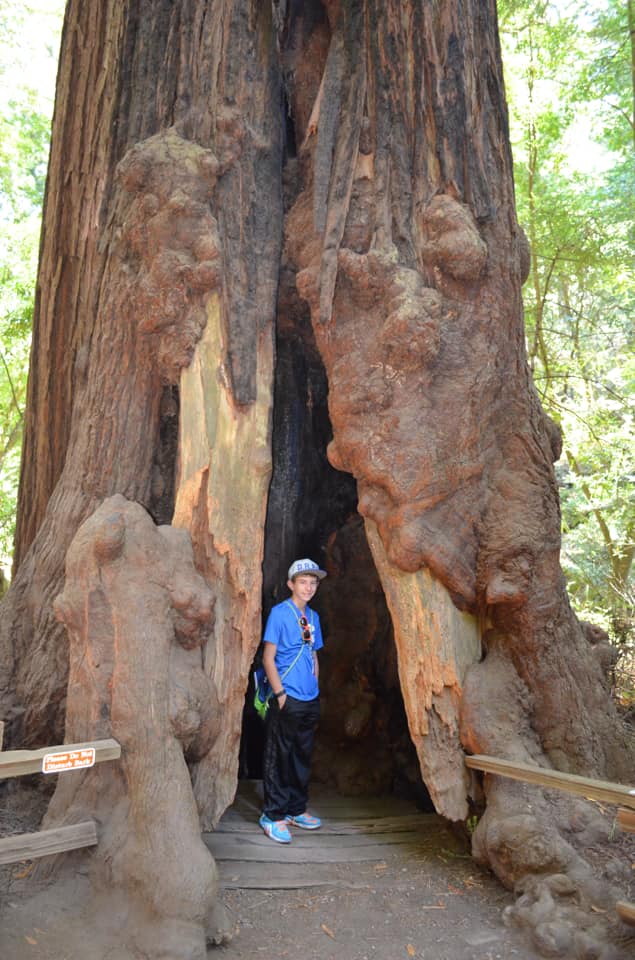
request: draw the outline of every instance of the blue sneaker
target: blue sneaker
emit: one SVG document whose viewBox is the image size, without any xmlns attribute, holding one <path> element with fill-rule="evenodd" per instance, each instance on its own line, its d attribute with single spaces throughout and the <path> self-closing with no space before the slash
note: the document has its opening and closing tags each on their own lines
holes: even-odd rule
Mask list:
<svg viewBox="0 0 635 960">
<path fill-rule="evenodd" d="M 287 815 L 285 819 L 287 823 L 306 829 L 311 830 L 318 829 L 321 825 L 321 819 L 306 812 L 299 815 Z"/>
<path fill-rule="evenodd" d="M 259 824 L 267 836 L 273 840 L 282 843 L 290 843 L 292 839 L 285 820 L 274 821 L 262 814 L 259 820 Z"/>
</svg>

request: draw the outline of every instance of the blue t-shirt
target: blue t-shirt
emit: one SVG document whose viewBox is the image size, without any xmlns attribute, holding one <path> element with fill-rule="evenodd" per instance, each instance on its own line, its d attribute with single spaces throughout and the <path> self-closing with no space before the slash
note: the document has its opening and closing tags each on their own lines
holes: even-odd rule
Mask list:
<svg viewBox="0 0 635 960">
<path fill-rule="evenodd" d="M 273 607 L 268 617 L 263 640 L 276 646 L 275 662 L 284 688 L 289 695 L 299 700 L 306 701 L 315 699 L 319 694 L 318 680 L 314 670 L 313 652 L 323 647 L 323 641 L 319 617 L 317 613 L 307 606 L 304 614 L 312 630 L 312 642 L 303 642 L 302 629 L 298 621 L 303 614 L 290 599 Z M 292 665 L 287 676 L 283 674 Z M 300 655 L 294 664 L 299 651 Z"/>
</svg>

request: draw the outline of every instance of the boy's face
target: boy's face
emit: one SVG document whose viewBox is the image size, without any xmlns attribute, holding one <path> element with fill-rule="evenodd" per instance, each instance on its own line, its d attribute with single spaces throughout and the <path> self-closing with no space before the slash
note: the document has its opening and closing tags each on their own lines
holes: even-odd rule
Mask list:
<svg viewBox="0 0 635 960">
<path fill-rule="evenodd" d="M 320 580 L 314 576 L 306 574 L 301 574 L 288 581 L 287 585 L 291 592 L 294 601 L 303 605 L 309 602 L 315 594 Z"/>
</svg>

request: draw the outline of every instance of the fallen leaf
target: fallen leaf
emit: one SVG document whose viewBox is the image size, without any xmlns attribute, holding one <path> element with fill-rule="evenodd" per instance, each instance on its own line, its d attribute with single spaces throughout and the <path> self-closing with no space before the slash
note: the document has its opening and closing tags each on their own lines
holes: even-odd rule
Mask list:
<svg viewBox="0 0 635 960">
<path fill-rule="evenodd" d="M 415 948 L 412 944 L 408 944 L 406 950 L 407 948 L 408 955 L 413 958 L 416 954 Z"/>
<path fill-rule="evenodd" d="M 24 879 L 30 874 L 33 869 L 34 864 L 32 863 L 26 867 L 18 873 L 13 874 L 13 879 Z"/>
<path fill-rule="evenodd" d="M 29 944 L 33 945 L 37 945 L 37 940 L 28 936 L 25 935 L 25 939 Z"/>
<path fill-rule="evenodd" d="M 452 894 L 459 895 L 463 895 L 463 891 L 455 887 L 450 884 L 448 884 L 448 891 Z"/>
<path fill-rule="evenodd" d="M 482 882 L 471 876 L 466 878 L 463 882 L 466 887 L 482 887 Z"/>
<path fill-rule="evenodd" d="M 600 908 L 592 904 L 591 905 L 591 910 L 597 913 L 604 914 L 608 913 L 606 909 L 604 909 Z"/>
<path fill-rule="evenodd" d="M 334 940 L 335 940 L 335 935 L 333 932 L 326 924 L 322 923 L 321 928 L 328 936 Z"/>
</svg>

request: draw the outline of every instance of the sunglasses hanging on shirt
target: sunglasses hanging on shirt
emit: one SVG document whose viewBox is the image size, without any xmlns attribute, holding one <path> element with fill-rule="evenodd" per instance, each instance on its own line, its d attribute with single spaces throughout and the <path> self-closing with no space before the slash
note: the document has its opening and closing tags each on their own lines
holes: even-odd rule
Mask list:
<svg viewBox="0 0 635 960">
<path fill-rule="evenodd" d="M 301 631 L 303 643 L 313 645 L 315 628 L 313 624 L 313 611 L 309 610 L 311 621 L 303 614 L 298 615 L 299 612 L 293 603 L 289 599 L 285 602 L 293 612 Z"/>
</svg>

